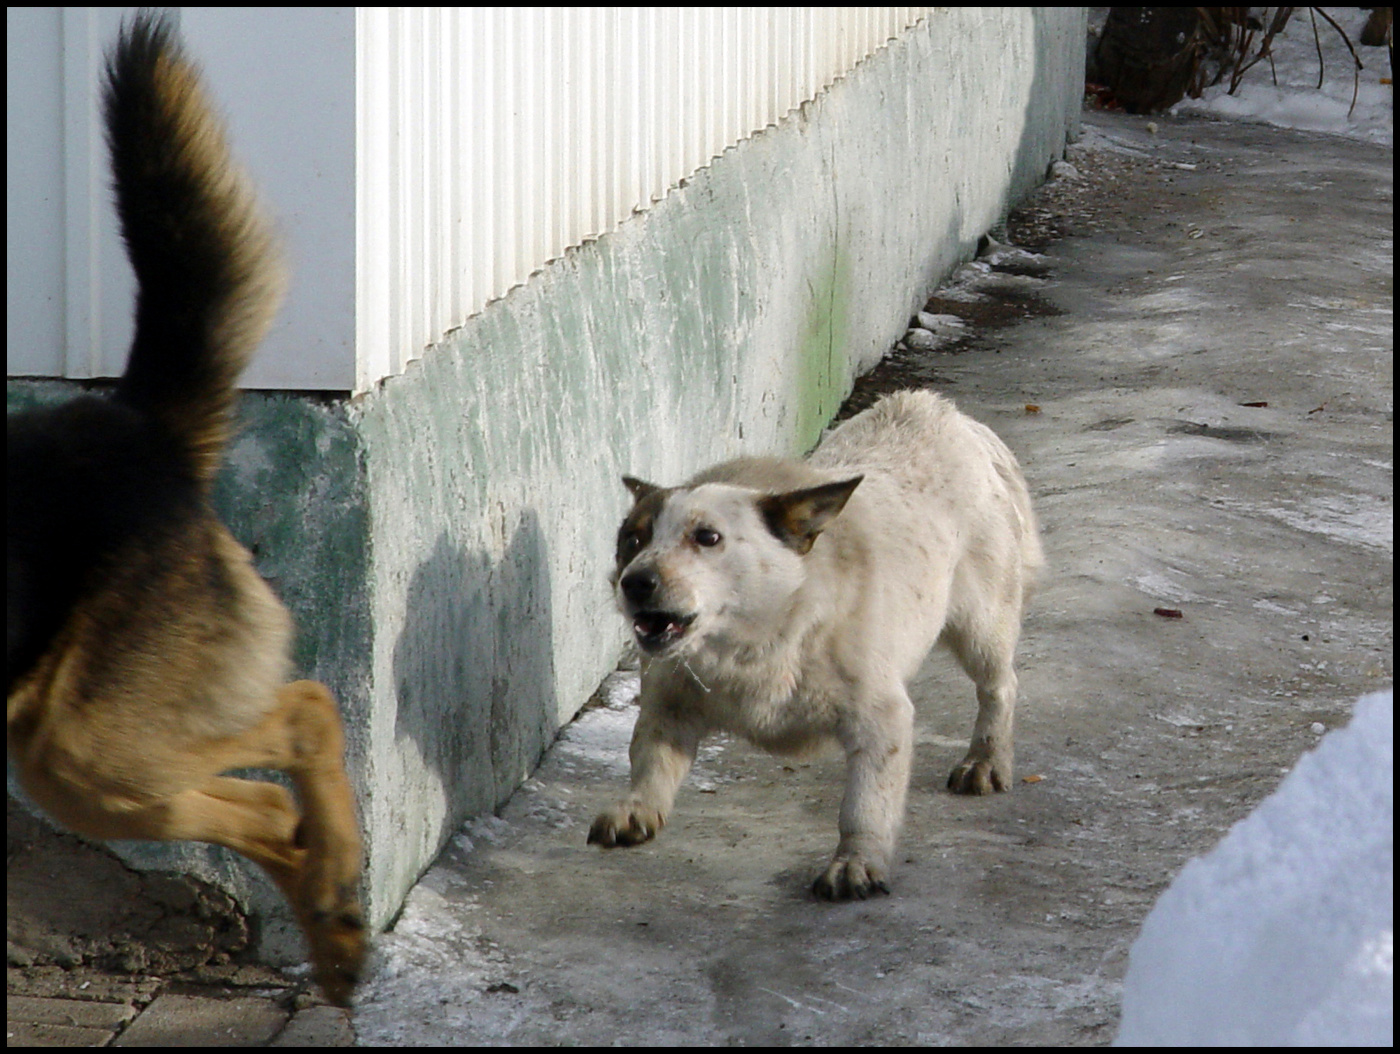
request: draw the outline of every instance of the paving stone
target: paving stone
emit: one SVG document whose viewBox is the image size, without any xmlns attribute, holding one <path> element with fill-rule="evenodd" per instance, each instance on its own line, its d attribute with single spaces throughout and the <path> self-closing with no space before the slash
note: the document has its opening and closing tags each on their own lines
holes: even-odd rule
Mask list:
<svg viewBox="0 0 1400 1054">
<path fill-rule="evenodd" d="M 295 1014 L 287 1026 L 270 1045 L 281 1047 L 326 1047 L 355 1045 L 355 1037 L 348 1014 L 335 1006 L 312 1006 Z"/>
<path fill-rule="evenodd" d="M 26 996 L 8 996 L 7 1001 L 7 1021 L 17 1023 L 62 1025 L 89 1028 L 116 1029 L 136 1016 L 136 1010 L 128 1004 Z"/>
<path fill-rule="evenodd" d="M 266 1045 L 280 1032 L 287 1020 L 287 1013 L 269 1000 L 245 997 L 222 999 L 202 996 L 163 994 L 141 1013 L 116 1041 L 116 1046 L 251 1046 Z"/>
<path fill-rule="evenodd" d="M 111 1030 L 47 1023 L 17 1023 L 7 1021 L 7 1047 L 92 1047 L 108 1045 L 114 1034 Z"/>
<path fill-rule="evenodd" d="M 18 996 L 48 997 L 111 1003 L 145 1004 L 153 998 L 165 983 L 161 978 L 136 975 L 112 975 L 88 968 L 66 970 L 52 965 L 7 969 L 7 994 L 12 999 Z"/>
</svg>

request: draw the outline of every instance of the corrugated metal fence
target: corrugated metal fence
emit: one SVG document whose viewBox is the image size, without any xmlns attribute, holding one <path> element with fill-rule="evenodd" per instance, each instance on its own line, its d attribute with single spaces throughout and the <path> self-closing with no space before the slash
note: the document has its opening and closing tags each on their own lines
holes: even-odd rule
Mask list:
<svg viewBox="0 0 1400 1054">
<path fill-rule="evenodd" d="M 443 335 L 569 248 L 610 230 L 726 149 L 810 99 L 929 11 L 920 8 L 364 8 L 358 11 L 357 334 L 360 385 L 397 372 Z"/>
</svg>

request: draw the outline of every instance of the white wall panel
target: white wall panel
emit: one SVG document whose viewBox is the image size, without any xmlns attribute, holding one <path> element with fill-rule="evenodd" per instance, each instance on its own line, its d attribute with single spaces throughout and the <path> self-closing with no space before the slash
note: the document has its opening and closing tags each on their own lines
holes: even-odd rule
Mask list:
<svg viewBox="0 0 1400 1054">
<path fill-rule="evenodd" d="M 925 14 L 924 8 L 359 8 L 357 18 L 361 174 L 359 388 L 401 370 L 438 339 L 565 251 L 614 228 L 627 216 L 660 200 L 670 188 L 735 143 L 781 118 Z"/>
<path fill-rule="evenodd" d="M 715 156 L 812 98 L 931 8 L 171 8 L 229 123 L 236 154 L 253 175 L 282 228 L 294 278 L 288 304 L 244 381 L 250 387 L 363 391 L 404 368 L 447 333 L 570 248 L 612 230 L 636 210 L 646 209 Z M 98 110 L 100 60 L 128 8 L 11 9 L 8 18 L 8 371 L 11 376 L 110 377 L 122 372 L 130 329 L 131 283 L 111 216 Z"/>
</svg>

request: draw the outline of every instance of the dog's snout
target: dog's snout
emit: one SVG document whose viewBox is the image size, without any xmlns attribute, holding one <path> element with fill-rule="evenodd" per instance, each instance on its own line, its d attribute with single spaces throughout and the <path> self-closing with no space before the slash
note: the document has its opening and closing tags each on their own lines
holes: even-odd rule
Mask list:
<svg viewBox="0 0 1400 1054">
<path fill-rule="evenodd" d="M 660 585 L 660 576 L 653 570 L 648 569 L 634 571 L 627 574 L 620 581 L 621 590 L 626 599 L 636 604 L 642 604 L 652 599 L 655 595 Z"/>
</svg>

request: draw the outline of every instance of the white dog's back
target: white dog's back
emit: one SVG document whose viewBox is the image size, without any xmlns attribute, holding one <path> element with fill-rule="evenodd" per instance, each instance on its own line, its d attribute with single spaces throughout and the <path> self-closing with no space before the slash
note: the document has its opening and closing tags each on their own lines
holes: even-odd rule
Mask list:
<svg viewBox="0 0 1400 1054">
<path fill-rule="evenodd" d="M 809 465 L 833 476 L 865 474 L 845 513 L 832 524 L 829 534 L 858 533 L 872 540 L 870 582 L 894 601 L 869 610 L 868 615 L 880 621 L 905 620 L 902 626 L 887 625 L 883 635 L 894 653 L 887 656 L 909 677 L 939 634 L 959 652 L 960 637 L 1000 636 L 1015 630 L 971 625 L 996 612 L 1016 625 L 1044 559 L 1028 490 L 1014 456 L 992 430 L 959 412 L 952 401 L 929 391 L 903 391 L 892 394 L 831 432 L 808 460 Z M 910 622 L 922 622 L 926 632 L 919 632 Z"/>
<path fill-rule="evenodd" d="M 832 431 L 806 462 L 751 457 L 716 465 L 674 489 L 626 479 L 637 501 L 619 533 L 616 580 L 620 607 L 632 618 L 643 657 L 641 712 L 632 742 L 632 795 L 597 818 L 588 839 L 605 846 L 638 844 L 659 831 L 703 735 L 720 728 L 774 751 L 798 750 L 821 739 L 836 739 L 848 753 L 847 790 L 840 817 L 841 840 L 829 867 L 813 886 L 819 896 L 838 899 L 884 891 L 909 777 L 913 712 L 906 685 L 936 641 L 947 644 L 977 687 L 978 715 L 968 752 L 948 780 L 953 791 L 977 795 L 1010 788 L 1013 768 L 1012 725 L 1017 683 L 1013 663 L 1024 600 L 1043 559 L 1030 497 L 1014 456 L 992 431 L 958 412 L 952 402 L 928 391 L 893 393 Z"/>
<path fill-rule="evenodd" d="M 1020 549 L 1020 565 L 1027 590 L 1044 562 L 1037 524 L 1027 488 L 1015 458 L 994 431 L 959 412 L 952 401 L 928 390 L 907 390 L 894 393 L 832 430 L 807 461 L 811 466 L 840 475 L 855 471 L 886 476 L 917 505 L 910 511 L 927 515 L 931 504 L 976 528 L 979 517 L 1006 518 Z M 984 531 L 979 534 L 1001 536 L 1001 530 Z"/>
</svg>

